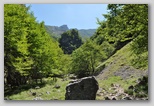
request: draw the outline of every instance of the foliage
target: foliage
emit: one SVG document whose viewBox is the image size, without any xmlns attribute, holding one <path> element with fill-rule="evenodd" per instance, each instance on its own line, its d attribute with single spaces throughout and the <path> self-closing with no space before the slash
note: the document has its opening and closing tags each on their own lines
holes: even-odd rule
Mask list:
<svg viewBox="0 0 154 106">
<path fill-rule="evenodd" d="M 114 46 L 105 41 L 100 45 L 100 51 L 101 49 L 104 53 L 106 58 L 104 59 L 106 59 L 112 55 L 115 49 Z"/>
<path fill-rule="evenodd" d="M 82 44 L 82 40 L 78 33 L 78 31 L 74 29 L 70 30 L 66 32 L 65 32 L 62 34 L 60 39 L 59 40 L 60 46 L 66 55 L 67 54 L 71 54 L 75 49 L 79 48 Z"/>
<path fill-rule="evenodd" d="M 114 47 L 114 49 L 111 54 L 113 54 L 118 50 L 120 49 L 128 43 L 132 41 L 133 39 L 132 46 L 132 50 L 136 55 L 136 57 L 134 59 L 133 63 L 138 63 L 138 59 L 139 57 L 142 62 L 140 67 L 144 67 L 147 66 L 148 62 L 148 5 L 146 4 L 109 4 L 107 10 L 108 8 L 108 14 L 103 14 L 105 20 L 101 21 L 98 19 L 97 18 L 97 22 L 100 26 L 97 28 L 96 33 L 90 38 L 93 40 L 99 45 L 100 45 L 104 42 L 108 42 L 110 44 Z M 141 59 L 140 56 L 141 58 L 144 54 L 144 58 Z"/>
<path fill-rule="evenodd" d="M 7 82 L 7 84 L 12 84 L 10 85 L 14 86 L 26 83 L 29 77 L 33 79 L 40 79 L 44 77 L 48 72 L 52 72 L 52 70 L 56 68 L 57 69 L 60 60 L 59 55 L 63 54 L 62 50 L 60 49 L 58 45 L 59 45 L 58 42 L 54 41 L 47 33 L 44 26 L 44 23 L 37 23 L 35 18 L 33 14 L 28 11 L 29 7 L 28 8 L 23 5 L 15 4 L 5 4 L 4 7 L 4 60 L 5 60 L 4 64 Z"/>
<path fill-rule="evenodd" d="M 104 53 L 100 51 L 99 46 L 94 44 L 93 42 L 89 40 L 90 41 L 88 41 L 82 45 L 79 49 L 75 50 L 72 55 L 72 72 L 76 74 L 78 77 L 82 77 L 90 75 L 93 75 L 95 71 L 95 67 L 98 65 L 100 60 L 104 58 L 105 58 L 105 54 Z"/>
</svg>

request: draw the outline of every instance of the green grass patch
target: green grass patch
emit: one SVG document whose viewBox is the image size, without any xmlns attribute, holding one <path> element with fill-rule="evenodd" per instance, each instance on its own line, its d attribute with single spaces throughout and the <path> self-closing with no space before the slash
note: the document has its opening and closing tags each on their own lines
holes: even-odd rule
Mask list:
<svg viewBox="0 0 154 106">
<path fill-rule="evenodd" d="M 6 97 L 12 100 L 32 100 L 36 97 L 40 97 L 44 100 L 64 100 L 65 98 L 65 91 L 66 93 L 65 89 L 69 81 L 61 81 L 63 80 L 58 78 L 56 82 L 54 84 L 52 79 L 45 79 L 46 83 L 46 85 L 42 87 L 38 88 L 40 89 L 32 88 L 31 88 L 27 90 L 19 92 L 15 94 L 9 95 L 11 96 L 7 95 Z M 57 89 L 58 88 L 55 88 L 55 85 L 59 85 L 61 87 Z M 31 92 L 35 93 L 37 94 L 33 96 Z M 21 89 L 18 89 L 15 91 L 19 90 Z"/>
<path fill-rule="evenodd" d="M 123 80 L 120 76 L 113 76 L 111 77 L 107 78 L 109 79 L 103 80 L 98 80 L 99 86 L 99 87 L 103 88 L 107 90 L 111 87 L 112 84 L 119 84 L 122 88 L 127 89 L 130 85 L 134 85 L 136 82 L 135 83 L 136 79 Z"/>
</svg>

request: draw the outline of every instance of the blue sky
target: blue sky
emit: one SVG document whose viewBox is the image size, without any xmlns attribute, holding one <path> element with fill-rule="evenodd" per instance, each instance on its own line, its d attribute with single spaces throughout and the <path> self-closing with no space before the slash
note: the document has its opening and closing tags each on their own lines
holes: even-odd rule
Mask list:
<svg viewBox="0 0 154 106">
<path fill-rule="evenodd" d="M 98 26 L 96 23 L 96 17 L 100 19 L 101 20 L 103 20 L 103 18 L 102 14 L 106 14 L 107 12 L 107 4 L 28 4 L 25 6 L 31 5 L 31 6 L 30 10 L 33 11 L 35 17 L 36 17 L 38 22 L 44 21 L 45 23 L 45 25 L 58 26 L 64 25 L 64 24 L 68 25 L 69 28 L 86 29 L 90 29 L 97 28 Z"/>
</svg>

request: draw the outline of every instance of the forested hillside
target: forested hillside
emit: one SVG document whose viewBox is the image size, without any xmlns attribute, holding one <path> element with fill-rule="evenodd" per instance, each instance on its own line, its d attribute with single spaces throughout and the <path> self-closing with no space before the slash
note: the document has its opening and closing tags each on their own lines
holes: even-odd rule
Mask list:
<svg viewBox="0 0 154 106">
<path fill-rule="evenodd" d="M 101 20 L 97 19 L 98 27 L 93 35 L 87 40 L 83 41 L 79 30 L 75 29 L 70 29 L 65 25 L 60 27 L 65 31 L 60 32 L 58 27 L 51 27 L 59 31 L 60 36 L 61 37 L 56 38 L 54 34 L 55 33 L 50 27 L 52 26 L 45 26 L 43 22 L 37 22 L 35 16 L 36 15 L 29 11 L 30 7 L 26 7 L 25 5 L 17 4 L 5 4 L 4 7 L 4 96 L 6 100 L 65 100 L 66 86 L 73 82 L 72 79 L 76 79 L 85 78 L 90 76 L 94 76 L 98 82 L 99 88 L 96 95 L 96 100 L 148 100 L 148 4 L 108 4 L 108 13 L 103 15 L 105 19 Z M 84 89 L 84 84 L 80 89 Z M 90 35 L 86 34 L 84 35 L 88 36 Z M 55 41 L 54 36 L 57 40 Z"/>
</svg>

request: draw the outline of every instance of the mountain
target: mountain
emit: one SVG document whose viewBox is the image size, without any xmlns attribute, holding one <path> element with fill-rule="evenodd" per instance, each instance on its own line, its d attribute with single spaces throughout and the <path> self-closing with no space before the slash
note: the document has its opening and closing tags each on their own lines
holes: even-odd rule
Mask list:
<svg viewBox="0 0 154 106">
<path fill-rule="evenodd" d="M 63 25 L 58 27 L 59 26 L 55 26 L 45 25 L 45 27 L 47 31 L 51 36 L 55 38 L 59 38 L 61 35 L 63 33 L 69 30 L 70 30 L 67 25 Z M 94 33 L 95 33 L 96 29 L 80 29 L 80 30 L 76 28 L 73 29 L 77 29 L 79 33 L 79 34 L 83 39 L 91 37 Z"/>
<path fill-rule="evenodd" d="M 59 38 L 62 33 L 67 31 L 68 30 L 70 29 L 66 26 L 68 25 L 63 25 L 59 27 L 57 26 L 55 26 L 45 25 L 45 27 L 48 33 L 55 38 Z"/>
<path fill-rule="evenodd" d="M 80 29 L 82 30 L 78 30 L 80 35 L 90 37 L 95 33 L 96 29 Z"/>
</svg>

